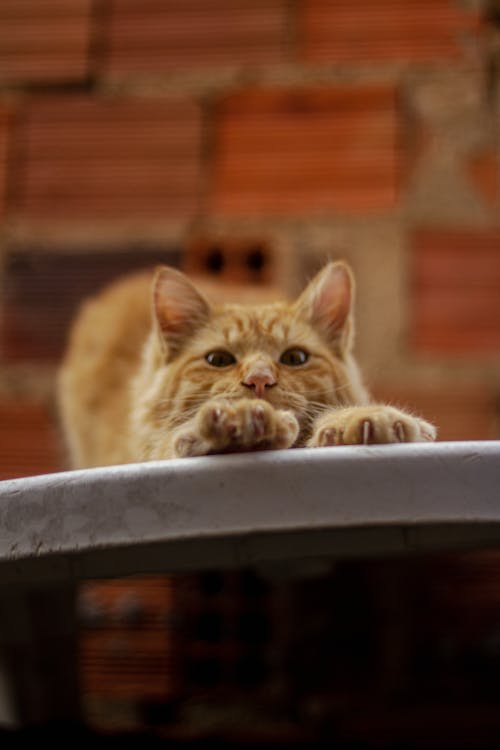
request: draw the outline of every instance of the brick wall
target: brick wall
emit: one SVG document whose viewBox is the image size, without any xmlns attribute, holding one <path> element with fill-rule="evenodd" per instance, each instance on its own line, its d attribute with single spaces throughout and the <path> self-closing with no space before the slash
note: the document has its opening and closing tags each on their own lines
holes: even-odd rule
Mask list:
<svg viewBox="0 0 500 750">
<path fill-rule="evenodd" d="M 358 0 L 167 0 L 4 0 L 0 5 L 0 267 L 1 271 L 0 394 L 3 404 L 34 403 L 52 431 L 54 374 L 71 310 L 63 291 L 71 288 L 73 308 L 84 294 L 117 272 L 161 256 L 192 269 L 208 247 L 207 262 L 260 248 L 271 263 L 258 278 L 293 291 L 328 257 L 346 257 L 357 275 L 358 351 L 369 383 L 381 396 L 436 415 L 446 439 L 499 437 L 497 415 L 500 350 L 499 264 L 500 250 L 499 30 L 493 2 L 486 0 Z M 22 441 L 10 444 L 5 420 L 0 454 L 0 476 L 59 467 L 57 458 L 37 459 L 29 470 Z"/>
<path fill-rule="evenodd" d="M 178 70 L 223 66 L 228 67 L 273 65 L 291 59 L 291 51 L 288 44 L 289 4 L 286 0 L 207 0 L 192 0 L 162 3 L 155 0 L 140 1 L 116 0 L 107 6 L 108 26 L 105 43 L 106 53 L 102 61 L 102 72 L 113 77 L 147 74 L 159 75 Z"/>
<path fill-rule="evenodd" d="M 463 7 L 448 0 L 405 0 L 396 4 L 391 0 L 384 0 L 374 3 L 370 0 L 359 0 L 355 3 L 345 0 L 307 0 L 299 5 L 302 24 L 302 54 L 304 59 L 326 63 L 344 61 L 353 64 L 385 60 L 417 62 L 443 62 L 463 58 L 464 50 L 461 40 L 466 41 L 476 33 L 479 17 L 472 7 Z"/>
<path fill-rule="evenodd" d="M 44 219 L 52 222 L 106 218 L 117 221 L 129 213 L 137 217 L 177 216 L 181 218 L 190 217 L 197 212 L 200 193 L 201 173 L 200 151 L 201 133 L 199 107 L 190 100 L 171 97 L 167 100 L 120 97 L 105 98 L 88 95 L 60 94 L 53 96 L 34 97 L 19 107 L 17 127 L 12 135 L 17 156 L 17 179 L 10 206 L 13 217 L 26 221 Z"/>
<path fill-rule="evenodd" d="M 334 211 L 350 214 L 374 214 L 390 211 L 397 203 L 402 154 L 399 145 L 402 123 L 398 110 L 396 90 L 393 86 L 362 85 L 297 88 L 287 87 L 249 90 L 226 97 L 218 107 L 215 128 L 216 160 L 214 166 L 212 208 L 215 213 L 242 216 L 313 216 Z"/>
<path fill-rule="evenodd" d="M 3 83 L 25 84 L 36 83 L 44 84 L 85 80 L 89 74 L 91 62 L 90 47 L 93 20 L 92 15 L 92 0 L 3 0 L 0 9 L 0 75 Z"/>
</svg>

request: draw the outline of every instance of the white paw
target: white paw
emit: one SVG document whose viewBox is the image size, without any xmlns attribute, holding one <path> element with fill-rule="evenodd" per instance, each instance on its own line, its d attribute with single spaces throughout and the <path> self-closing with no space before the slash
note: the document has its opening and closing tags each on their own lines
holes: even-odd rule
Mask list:
<svg viewBox="0 0 500 750">
<path fill-rule="evenodd" d="M 312 447 L 365 444 L 432 441 L 436 439 L 436 428 L 428 422 L 393 407 L 382 405 L 351 407 L 331 411 L 319 418 L 316 424 L 311 438 L 308 445 Z"/>
<path fill-rule="evenodd" d="M 174 444 L 175 454 L 180 457 L 234 451 L 276 449 L 288 448 L 296 441 L 299 430 L 298 422 L 292 412 L 274 409 L 268 402 L 257 399 L 242 399 L 234 402 L 219 400 L 207 402 L 199 411 L 195 421 L 195 426 L 185 432 L 181 430 Z"/>
</svg>

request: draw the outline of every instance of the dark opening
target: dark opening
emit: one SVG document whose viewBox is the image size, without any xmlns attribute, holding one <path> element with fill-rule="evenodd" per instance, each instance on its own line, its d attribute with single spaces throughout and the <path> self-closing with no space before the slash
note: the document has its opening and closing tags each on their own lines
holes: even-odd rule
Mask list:
<svg viewBox="0 0 500 750">
<path fill-rule="evenodd" d="M 217 247 L 213 247 L 210 251 L 206 258 L 206 266 L 208 271 L 212 273 L 217 274 L 221 273 L 223 269 L 225 264 L 225 260 L 223 252 L 221 248 Z"/>
<path fill-rule="evenodd" d="M 261 247 L 257 246 L 249 249 L 246 259 L 246 263 L 248 267 L 252 272 L 257 273 L 261 272 L 266 262 L 266 255 Z"/>
</svg>

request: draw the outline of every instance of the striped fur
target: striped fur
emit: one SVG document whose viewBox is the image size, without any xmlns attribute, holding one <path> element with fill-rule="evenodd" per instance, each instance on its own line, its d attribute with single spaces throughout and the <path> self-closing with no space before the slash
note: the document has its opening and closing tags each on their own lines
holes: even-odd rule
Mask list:
<svg viewBox="0 0 500 750">
<path fill-rule="evenodd" d="M 296 301 L 254 305 L 210 304 L 182 273 L 165 267 L 158 270 L 154 278 L 143 273 L 119 281 L 85 304 L 73 326 L 59 379 L 60 412 L 73 467 L 82 467 L 233 451 L 364 442 L 434 439 L 434 428 L 422 420 L 390 407 L 371 405 L 352 353 L 354 284 L 350 270 L 344 263 L 329 263 L 315 278 Z M 308 361 L 295 367 L 279 361 L 284 352 L 292 348 L 307 351 Z M 235 362 L 225 367 L 214 367 L 206 360 L 207 353 L 222 350 L 232 354 Z M 265 374 L 262 394 L 255 384 Z"/>
</svg>

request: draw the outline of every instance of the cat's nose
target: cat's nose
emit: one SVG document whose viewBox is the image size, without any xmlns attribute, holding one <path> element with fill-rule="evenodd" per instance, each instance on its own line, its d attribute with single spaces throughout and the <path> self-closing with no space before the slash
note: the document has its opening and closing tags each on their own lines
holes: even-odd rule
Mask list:
<svg viewBox="0 0 500 750">
<path fill-rule="evenodd" d="M 276 380 L 272 372 L 269 368 L 256 368 L 249 372 L 241 384 L 252 390 L 257 398 L 265 398 L 266 390 L 277 384 Z"/>
</svg>

